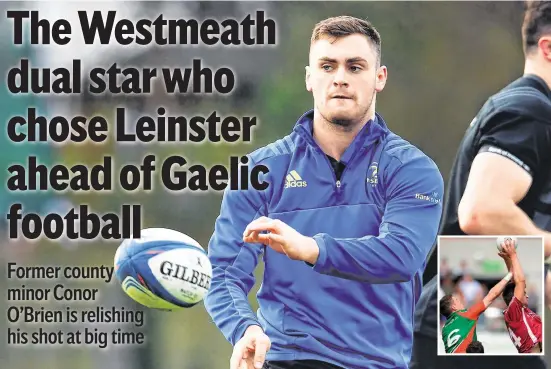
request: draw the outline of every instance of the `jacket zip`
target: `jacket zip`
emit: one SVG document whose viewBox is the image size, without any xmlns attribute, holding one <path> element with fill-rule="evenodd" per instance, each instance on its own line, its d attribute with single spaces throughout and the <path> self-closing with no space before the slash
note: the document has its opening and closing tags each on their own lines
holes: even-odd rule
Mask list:
<svg viewBox="0 0 551 369">
<path fill-rule="evenodd" d="M 336 175 L 330 162 L 326 155 L 321 148 L 313 138 L 307 131 L 304 127 L 305 126 L 301 126 L 300 129 L 306 134 L 302 136 L 315 148 L 316 152 L 317 152 L 323 156 L 325 161 L 329 167 L 333 177 L 333 181 L 335 184 L 337 191 L 340 189 L 341 185 L 341 181 L 336 179 Z M 341 177 L 342 179 L 342 175 L 341 173 Z M 345 169 L 346 171 L 346 166 Z M 344 174 L 344 169 L 343 172 Z"/>
<path fill-rule="evenodd" d="M 327 156 L 321 149 L 322 148 L 317 148 L 318 153 L 320 153 L 324 158 L 326 162 L 329 167 L 333 177 L 333 180 L 336 186 L 337 190 L 339 190 L 341 186 L 341 181 L 337 179 L 335 172 Z M 345 169 L 343 170 L 343 174 L 346 169 L 346 166 Z M 341 180 L 342 178 L 342 173 L 341 175 Z"/>
<path fill-rule="evenodd" d="M 357 152 L 353 154 L 349 161 L 348 165 L 345 166 L 341 174 L 341 180 L 338 180 L 337 183 L 337 193 L 340 194 L 341 182 L 344 178 L 344 176 L 347 170 L 353 162 L 356 157 L 364 152 L 365 148 L 366 147 L 361 147 Z"/>
<path fill-rule="evenodd" d="M 342 180 L 346 171 L 355 158 L 361 153 L 362 153 L 366 150 L 366 146 L 361 147 L 350 159 L 348 165 L 347 164 L 341 174 L 341 178 L 339 181 L 337 178 L 334 170 L 327 156 L 311 136 L 307 136 L 307 140 L 314 146 L 317 152 L 321 154 L 324 158 L 331 171 L 335 185 L 337 193 L 340 193 L 340 189 L 342 185 Z M 372 150 L 376 150 L 380 142 L 380 138 L 377 138 L 367 144 L 369 145 L 375 143 L 375 148 Z M 302 130 L 306 131 L 302 125 L 301 127 Z"/>
<path fill-rule="evenodd" d="M 340 189 L 342 184 L 342 181 L 347 170 L 351 165 L 356 157 L 360 156 L 362 154 L 367 150 L 366 146 L 362 146 L 350 159 L 348 165 L 346 165 L 342 173 L 341 174 L 341 180 L 336 180 L 337 193 L 340 193 Z M 377 139 L 372 142 L 369 143 L 369 145 L 374 144 L 374 146 L 370 149 L 371 153 L 371 156 L 370 161 L 372 161 L 374 155 L 379 145 L 381 140 Z M 327 158 L 326 158 L 328 163 L 332 170 L 332 166 Z M 336 179 L 336 176 L 333 170 L 332 171 L 335 179 Z"/>
</svg>

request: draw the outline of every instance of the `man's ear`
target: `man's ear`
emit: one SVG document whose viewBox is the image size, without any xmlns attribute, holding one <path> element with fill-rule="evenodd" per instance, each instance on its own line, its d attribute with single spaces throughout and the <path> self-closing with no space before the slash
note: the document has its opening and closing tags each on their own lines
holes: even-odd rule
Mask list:
<svg viewBox="0 0 551 369">
<path fill-rule="evenodd" d="M 305 83 L 307 91 L 311 92 L 312 90 L 312 88 L 310 82 L 310 68 L 309 66 L 305 66 Z"/>
<path fill-rule="evenodd" d="M 377 76 L 375 89 L 377 93 L 382 92 L 386 84 L 388 76 L 388 71 L 386 66 L 383 65 L 378 68 L 377 72 Z"/>
<path fill-rule="evenodd" d="M 547 36 L 543 37 L 541 37 L 538 43 L 538 45 L 543 54 L 544 57 L 547 61 L 551 62 L 551 37 Z"/>
</svg>

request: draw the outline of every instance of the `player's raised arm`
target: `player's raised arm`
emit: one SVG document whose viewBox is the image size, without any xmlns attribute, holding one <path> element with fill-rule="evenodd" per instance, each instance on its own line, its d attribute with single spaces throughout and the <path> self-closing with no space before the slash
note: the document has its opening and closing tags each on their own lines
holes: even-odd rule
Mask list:
<svg viewBox="0 0 551 369">
<path fill-rule="evenodd" d="M 508 268 L 508 274 L 501 280 L 497 284 L 493 286 L 482 300 L 481 302 L 473 306 L 467 313 L 471 318 L 476 319 L 482 313 L 501 295 L 504 290 L 506 286 L 510 281 L 512 277 L 511 267 L 511 263 L 510 259 L 508 255 L 504 253 L 499 253 L 499 256 L 503 258 Z"/>
<path fill-rule="evenodd" d="M 542 235 L 545 239 L 545 257 L 551 256 L 551 234 L 537 227 L 531 219 L 517 205 L 526 195 L 532 186 L 534 169 L 544 162 L 545 158 L 541 157 L 541 152 L 547 152 L 551 146 L 547 132 L 548 128 L 543 122 L 528 120 L 504 127 L 489 122 L 485 126 L 500 128 L 485 129 L 478 153 L 473 161 L 464 193 L 458 208 L 458 216 L 460 227 L 465 233 L 473 235 L 486 234 L 501 234 Z"/>
<path fill-rule="evenodd" d="M 512 273 L 508 272 L 506 276 L 490 289 L 488 293 L 483 299 L 482 301 L 484 305 L 484 309 L 485 309 L 491 305 L 502 293 L 506 286 L 510 281 L 512 277 Z"/>
<path fill-rule="evenodd" d="M 515 284 L 514 295 L 517 299 L 523 303 L 526 303 L 525 293 L 526 285 L 525 276 L 516 252 L 516 249 L 513 243 L 515 241 L 506 240 L 502 246 L 504 253 L 508 255 L 511 261 L 511 265 L 513 276 L 513 280 Z"/>
<path fill-rule="evenodd" d="M 477 319 L 502 293 L 506 286 L 510 281 L 512 277 L 512 273 L 508 272 L 506 276 L 495 285 L 491 288 L 484 298 L 479 302 L 471 307 L 464 315 L 472 319 Z"/>
</svg>

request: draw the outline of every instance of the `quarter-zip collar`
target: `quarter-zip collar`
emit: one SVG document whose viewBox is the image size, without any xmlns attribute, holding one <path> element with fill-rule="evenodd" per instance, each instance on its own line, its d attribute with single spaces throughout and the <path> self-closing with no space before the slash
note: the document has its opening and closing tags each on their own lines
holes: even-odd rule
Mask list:
<svg viewBox="0 0 551 369">
<path fill-rule="evenodd" d="M 387 126 L 382 117 L 377 113 L 375 113 L 375 118 L 368 121 L 358 133 L 350 145 L 343 154 L 340 161 L 347 164 L 354 155 L 364 147 L 368 147 L 384 137 L 389 131 Z M 309 110 L 300 117 L 294 127 L 294 131 L 304 138 L 308 143 L 321 152 L 321 149 L 313 137 L 313 118 L 314 112 L 313 110 Z"/>
</svg>

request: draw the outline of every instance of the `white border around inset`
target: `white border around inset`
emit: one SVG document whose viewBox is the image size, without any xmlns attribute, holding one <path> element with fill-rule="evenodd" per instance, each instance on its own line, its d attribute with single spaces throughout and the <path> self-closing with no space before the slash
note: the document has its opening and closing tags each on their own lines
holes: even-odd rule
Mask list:
<svg viewBox="0 0 551 369">
<path fill-rule="evenodd" d="M 481 353 L 477 354 L 473 353 L 449 353 L 441 352 L 440 347 L 441 347 L 440 343 L 442 339 L 442 335 L 440 327 L 440 307 L 438 302 L 437 307 L 437 317 L 436 326 L 438 334 L 437 337 L 437 356 L 496 356 L 503 357 L 512 356 L 516 357 L 535 356 L 545 356 L 545 317 L 546 313 L 545 296 L 545 265 L 544 244 L 544 240 L 542 236 L 519 235 L 452 235 L 439 235 L 437 238 L 437 247 L 436 251 L 438 260 L 437 265 L 437 299 L 440 300 L 440 292 L 441 288 L 440 279 L 440 261 L 441 257 L 440 248 L 440 243 L 441 239 L 495 239 L 498 237 L 508 236 L 515 237 L 518 239 L 541 239 L 541 275 L 542 281 L 541 286 L 539 306 L 541 306 L 541 312 L 538 314 L 542 321 L 542 353 L 518 353 L 503 354 Z"/>
</svg>

